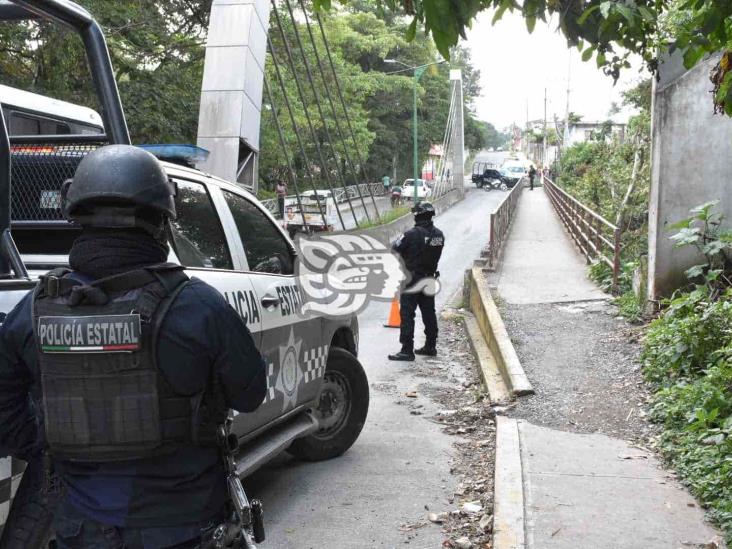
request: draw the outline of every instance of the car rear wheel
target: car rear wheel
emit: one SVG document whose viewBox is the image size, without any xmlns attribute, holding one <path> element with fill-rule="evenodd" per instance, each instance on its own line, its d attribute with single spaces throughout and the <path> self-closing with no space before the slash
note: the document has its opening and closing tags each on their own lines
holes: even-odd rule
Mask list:
<svg viewBox="0 0 732 549">
<path fill-rule="evenodd" d="M 359 436 L 367 417 L 369 401 L 369 391 L 368 380 L 361 364 L 353 354 L 342 348 L 331 347 L 322 386 L 316 406 L 310 411 L 319 423 L 318 431 L 294 441 L 288 451 L 297 458 L 309 461 L 318 461 L 330 459 L 341 455 L 351 447 Z"/>
</svg>

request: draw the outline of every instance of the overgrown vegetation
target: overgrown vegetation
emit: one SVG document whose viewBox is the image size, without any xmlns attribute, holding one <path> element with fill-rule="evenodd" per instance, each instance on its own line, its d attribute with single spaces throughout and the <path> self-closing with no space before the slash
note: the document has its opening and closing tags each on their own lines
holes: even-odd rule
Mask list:
<svg viewBox="0 0 732 549">
<path fill-rule="evenodd" d="M 679 247 L 694 247 L 704 260 L 687 271 L 691 287 L 677 292 L 665 303 L 666 311 L 650 325 L 642 357 L 645 377 L 652 383 L 655 392 L 652 405 L 652 419 L 663 426 L 659 449 L 725 531 L 728 543 L 732 543 L 732 291 L 728 277 L 729 265 L 727 256 L 732 240 L 728 231 L 723 230 L 723 217 L 714 212 L 714 203 L 708 203 L 692 210 L 692 216 L 676 225 L 679 232 L 673 237 Z"/>
<path fill-rule="evenodd" d="M 401 217 L 409 214 L 411 210 L 409 206 L 397 206 L 380 215 L 379 220 L 373 219 L 370 221 L 359 222 L 359 229 L 365 229 L 386 224 L 396 220 Z"/>
<path fill-rule="evenodd" d="M 645 80 L 623 94 L 624 105 L 636 108 L 638 113 L 630 119 L 624 136 L 613 135 L 609 132 L 597 132 L 592 140 L 572 146 L 563 151 L 560 159 L 555 168 L 558 173 L 557 183 L 582 202 L 621 229 L 621 272 L 615 293 L 620 295 L 618 302 L 621 314 L 632 321 L 638 321 L 642 312 L 642 304 L 633 291 L 632 284 L 633 270 L 640 265 L 638 259 L 647 252 L 647 224 L 650 181 L 650 126 L 651 80 Z M 612 271 L 604 262 L 598 261 L 590 267 L 589 277 L 607 292 L 612 289 Z"/>
</svg>

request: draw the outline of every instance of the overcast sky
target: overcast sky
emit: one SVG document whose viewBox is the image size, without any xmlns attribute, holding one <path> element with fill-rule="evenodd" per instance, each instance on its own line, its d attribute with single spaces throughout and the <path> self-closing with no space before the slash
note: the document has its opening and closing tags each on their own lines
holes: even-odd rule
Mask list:
<svg viewBox="0 0 732 549">
<path fill-rule="evenodd" d="M 474 66 L 481 71 L 482 96 L 474 103 L 478 116 L 501 129 L 514 122 L 525 126 L 527 102 L 530 120 L 544 118 L 544 88 L 547 87 L 548 105 L 548 119 L 552 121 L 554 112 L 562 119 L 565 113 L 568 70 L 571 62 L 570 110 L 583 116 L 583 120 L 606 120 L 612 101 L 620 102 L 620 93 L 648 74 L 637 71 L 640 66 L 625 71 L 616 85 L 597 68 L 594 59 L 583 63 L 576 49 L 570 51 L 562 34 L 552 26 L 538 22 L 532 34 L 528 33 L 524 20 L 519 14 L 506 14 L 495 26 L 491 25 L 493 12 L 485 12 L 478 17 L 463 44 L 470 48 Z"/>
</svg>

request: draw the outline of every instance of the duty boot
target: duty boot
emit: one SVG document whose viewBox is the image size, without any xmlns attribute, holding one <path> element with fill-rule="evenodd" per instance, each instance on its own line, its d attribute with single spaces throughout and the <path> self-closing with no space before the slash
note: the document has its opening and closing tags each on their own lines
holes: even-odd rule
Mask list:
<svg viewBox="0 0 732 549">
<path fill-rule="evenodd" d="M 415 361 L 415 356 L 414 352 L 408 349 L 401 348 L 403 349 L 398 352 L 399 353 L 388 355 L 388 359 L 394 361 Z"/>
<path fill-rule="evenodd" d="M 429 356 L 433 357 L 437 355 L 437 351 L 435 345 L 431 346 L 426 344 L 424 346 L 415 350 L 413 354 L 417 355 Z"/>
</svg>

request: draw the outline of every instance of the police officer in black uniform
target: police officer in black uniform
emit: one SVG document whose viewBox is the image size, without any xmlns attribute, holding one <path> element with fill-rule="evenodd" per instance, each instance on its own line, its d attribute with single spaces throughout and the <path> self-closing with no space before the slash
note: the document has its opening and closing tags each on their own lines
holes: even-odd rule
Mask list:
<svg viewBox="0 0 732 549">
<path fill-rule="evenodd" d="M 411 277 L 400 297 L 400 337 L 401 349 L 398 353 L 387 356 L 390 360 L 403 361 L 414 361 L 415 354 L 433 356 L 437 355 L 436 346 L 438 331 L 434 294 L 429 295 L 422 291 L 408 292 L 426 278 L 437 278 L 439 274 L 437 269 L 444 245 L 444 235 L 433 223 L 432 219 L 435 214 L 434 206 L 428 202 L 420 202 L 411 209 L 415 219 L 415 226 L 406 232 L 393 244 L 392 249 L 401 256 Z M 422 348 L 414 350 L 414 322 L 417 307 L 419 307 L 425 328 L 426 341 Z"/>
<path fill-rule="evenodd" d="M 227 499 L 225 473 L 216 435 L 230 408 L 246 413 L 255 410 L 263 400 L 266 389 L 265 365 L 244 322 L 215 289 L 200 280 L 188 278 L 180 266 L 167 263 L 169 219 L 175 219 L 174 188 L 156 157 L 133 146 L 111 145 L 90 153 L 81 161 L 72 183 L 63 191 L 63 214 L 83 227 L 71 250 L 68 269 L 57 269 L 44 276 L 34 292 L 25 297 L 7 317 L 0 332 L 0 445 L 11 448 L 13 455 L 29 459 L 43 451 L 50 457 L 65 489 L 53 520 L 59 549 L 83 547 L 145 549 L 168 547 L 194 547 L 222 518 Z"/>
</svg>

